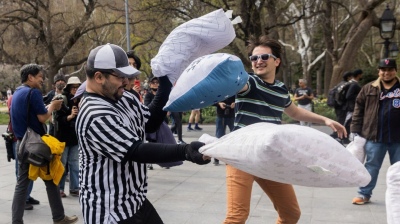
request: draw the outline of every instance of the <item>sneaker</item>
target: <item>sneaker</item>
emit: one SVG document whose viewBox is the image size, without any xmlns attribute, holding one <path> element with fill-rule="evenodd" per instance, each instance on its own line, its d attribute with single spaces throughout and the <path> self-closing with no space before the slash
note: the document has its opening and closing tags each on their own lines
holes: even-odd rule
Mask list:
<svg viewBox="0 0 400 224">
<path fill-rule="evenodd" d="M 172 134 L 174 135 L 172 136 L 177 137 L 177 134 L 175 133 Z"/>
<path fill-rule="evenodd" d="M 32 197 L 28 197 L 30 198 L 25 202 L 29 203 L 27 204 L 36 205 L 40 204 L 40 201 L 37 200 Z"/>
<path fill-rule="evenodd" d="M 68 196 L 63 192 L 65 191 L 60 190 L 60 194 L 61 198 L 64 198 Z"/>
<path fill-rule="evenodd" d="M 153 170 L 153 168 L 152 164 L 148 164 L 150 165 L 147 165 L 147 167 L 149 170 Z"/>
<path fill-rule="evenodd" d="M 79 190 L 73 190 L 75 191 L 70 191 L 70 195 L 75 197 L 79 197 Z"/>
<path fill-rule="evenodd" d="M 195 127 L 194 130 L 197 131 L 202 131 L 203 129 L 199 127 Z"/>
<path fill-rule="evenodd" d="M 33 205 L 26 203 L 25 204 L 24 210 L 33 210 Z"/>
<path fill-rule="evenodd" d="M 362 205 L 368 203 L 370 203 L 370 198 L 368 197 L 363 196 L 360 196 L 353 198 L 352 203 L 358 205 Z"/>
<path fill-rule="evenodd" d="M 77 222 L 78 221 L 78 217 L 74 215 L 72 216 L 67 216 L 65 215 L 64 219 L 63 219 L 59 221 L 55 221 L 52 223 L 57 224 L 72 224 Z"/>
<path fill-rule="evenodd" d="M 193 131 L 194 129 L 190 127 L 189 128 L 188 126 L 187 131 Z"/>
<path fill-rule="evenodd" d="M 213 164 L 216 166 L 219 166 L 219 160 L 215 159 L 214 160 Z"/>
<path fill-rule="evenodd" d="M 185 144 L 187 143 L 182 140 L 179 140 L 178 139 L 177 144 Z"/>
</svg>

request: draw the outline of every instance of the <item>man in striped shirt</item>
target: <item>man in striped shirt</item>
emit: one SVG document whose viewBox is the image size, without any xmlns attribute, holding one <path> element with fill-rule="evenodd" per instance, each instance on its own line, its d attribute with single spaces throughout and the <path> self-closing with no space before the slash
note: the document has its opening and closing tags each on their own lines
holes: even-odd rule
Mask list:
<svg viewBox="0 0 400 224">
<path fill-rule="evenodd" d="M 76 127 L 80 150 L 80 202 L 85 223 L 105 223 L 109 224 L 140 223 L 151 223 L 158 224 L 163 222 L 150 202 L 146 199 L 147 185 L 146 163 L 160 163 L 187 160 L 200 164 L 210 163 L 197 150 L 204 144 L 199 142 L 180 145 L 169 145 L 154 143 L 143 143 L 146 132 L 152 132 L 156 131 L 167 113 L 161 110 L 166 102 L 172 86 L 167 77 L 159 77 L 160 85 L 152 103 L 145 107 L 134 95 L 123 90 L 129 79 L 140 73 L 129 64 L 127 56 L 123 49 L 113 44 L 106 44 L 93 49 L 90 53 L 87 61 L 86 70 L 87 77 L 86 90 L 80 104 L 80 111 L 77 118 Z"/>
<path fill-rule="evenodd" d="M 344 127 L 339 123 L 296 106 L 292 103 L 287 89 L 282 82 L 275 79 L 276 72 L 278 72 L 281 60 L 282 48 L 278 41 L 272 40 L 265 36 L 251 39 L 248 48 L 251 63 L 254 74 L 249 76 L 249 80 L 245 86 L 237 95 L 235 102 L 235 109 L 236 113 L 234 130 L 259 122 L 268 122 L 277 124 L 281 124 L 282 116 L 283 112 L 294 119 L 304 121 L 323 124 L 327 125 L 337 132 L 340 137 L 347 135 Z M 237 223 L 245 223 L 248 217 L 250 210 L 250 201 L 253 181 L 256 181 L 264 191 L 270 198 L 279 216 L 276 223 L 297 223 L 300 217 L 300 210 L 294 190 L 292 185 L 259 178 L 227 165 L 226 184 L 227 182 L 227 215 L 224 223 L 228 224 Z"/>
</svg>

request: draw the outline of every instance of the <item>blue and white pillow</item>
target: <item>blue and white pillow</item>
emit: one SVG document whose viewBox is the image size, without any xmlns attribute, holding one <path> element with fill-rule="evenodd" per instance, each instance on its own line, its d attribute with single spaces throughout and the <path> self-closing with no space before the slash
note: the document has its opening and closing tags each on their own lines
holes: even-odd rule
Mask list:
<svg viewBox="0 0 400 224">
<path fill-rule="evenodd" d="M 170 94 L 169 99 L 164 109 L 165 111 L 178 112 L 201 108 L 214 104 L 234 95 L 244 87 L 248 79 L 248 74 L 245 70 L 242 61 L 236 56 L 225 53 L 216 53 L 214 54 L 206 55 L 196 59 L 185 69 L 177 81 Z"/>
</svg>

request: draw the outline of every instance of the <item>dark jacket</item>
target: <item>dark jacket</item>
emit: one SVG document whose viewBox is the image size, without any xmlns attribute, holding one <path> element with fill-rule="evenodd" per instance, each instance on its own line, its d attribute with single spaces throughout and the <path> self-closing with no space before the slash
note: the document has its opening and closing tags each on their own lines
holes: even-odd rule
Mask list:
<svg viewBox="0 0 400 224">
<path fill-rule="evenodd" d="M 355 107 L 356 99 L 358 95 L 361 90 L 361 86 L 360 85 L 357 81 L 353 80 L 352 80 L 348 86 L 345 98 L 346 98 L 346 110 L 352 112 L 353 112 Z"/>
<path fill-rule="evenodd" d="M 353 114 L 350 130 L 353 133 L 357 133 L 368 140 L 376 141 L 378 132 L 378 125 L 379 99 L 381 90 L 380 79 L 379 77 L 378 79 L 363 86 L 361 90 L 356 99 L 356 103 L 355 108 Z M 400 82 L 400 78 L 396 77 L 397 78 Z"/>
<path fill-rule="evenodd" d="M 62 108 L 55 113 L 56 115 L 55 121 L 59 124 L 55 125 L 55 137 L 61 142 L 65 142 L 67 147 L 68 146 L 73 146 L 78 144 L 78 142 L 75 129 L 75 125 L 76 117 L 69 121 L 68 122 L 67 118 L 71 113 L 73 105 L 74 106 L 78 106 L 78 101 L 71 100 L 72 96 L 73 95 L 67 94 L 65 94 L 67 98 L 68 105 L 64 105 L 64 102 Z"/>
</svg>

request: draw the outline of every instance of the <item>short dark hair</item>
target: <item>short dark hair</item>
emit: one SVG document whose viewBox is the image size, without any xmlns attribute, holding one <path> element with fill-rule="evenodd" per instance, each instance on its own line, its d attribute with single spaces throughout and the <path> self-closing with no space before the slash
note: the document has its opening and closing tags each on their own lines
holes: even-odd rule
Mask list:
<svg viewBox="0 0 400 224">
<path fill-rule="evenodd" d="M 255 48 L 259 46 L 262 46 L 271 48 L 272 54 L 278 58 L 280 58 L 282 61 L 283 48 L 279 41 L 272 39 L 265 35 L 264 35 L 257 38 L 253 36 L 250 37 L 249 42 L 247 47 L 248 55 L 249 56 L 251 56 L 254 49 Z M 280 65 L 279 63 L 279 65 L 276 69 L 276 73 L 278 73 Z"/>
<path fill-rule="evenodd" d="M 361 69 L 357 69 L 352 72 L 354 77 L 360 74 L 363 74 L 363 71 Z"/>
<path fill-rule="evenodd" d="M 344 79 L 342 80 L 347 82 L 349 78 L 353 77 L 353 73 L 351 71 L 347 71 L 343 74 L 342 78 Z"/>
<path fill-rule="evenodd" d="M 85 70 L 87 78 L 90 79 L 92 79 L 93 78 L 95 73 L 99 71 L 100 72 L 105 73 L 103 74 L 107 74 L 106 77 L 107 79 L 108 75 L 108 74 L 112 73 L 115 71 L 108 69 L 110 70 L 104 69 L 95 69 L 91 68 L 88 66 L 86 66 Z"/>
<path fill-rule="evenodd" d="M 133 50 L 129 50 L 131 51 L 126 52 L 128 58 L 133 58 L 136 64 L 137 68 L 137 70 L 139 70 L 141 66 L 141 61 L 138 56 L 137 56 Z"/>
<path fill-rule="evenodd" d="M 27 65 L 23 65 L 20 70 L 20 75 L 21 83 L 25 83 L 28 79 L 28 75 L 31 74 L 33 76 L 35 76 L 40 72 L 44 70 L 42 66 L 37 64 L 25 64 Z"/>
</svg>

